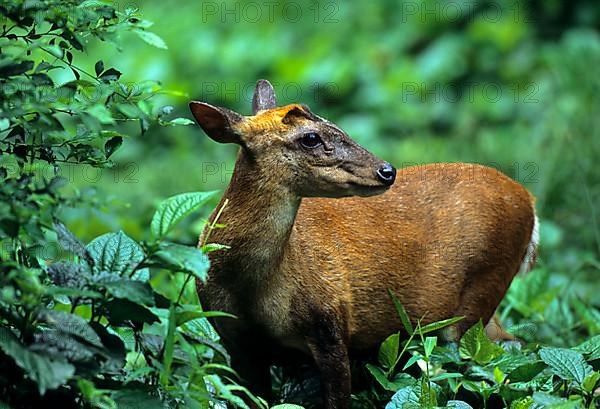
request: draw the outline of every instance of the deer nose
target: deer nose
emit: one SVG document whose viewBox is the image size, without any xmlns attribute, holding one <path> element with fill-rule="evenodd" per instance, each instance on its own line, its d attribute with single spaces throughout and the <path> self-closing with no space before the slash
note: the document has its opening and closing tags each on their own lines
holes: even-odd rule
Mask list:
<svg viewBox="0 0 600 409">
<path fill-rule="evenodd" d="M 394 182 L 396 177 L 396 170 L 390 163 L 386 163 L 376 171 L 377 176 L 381 182 L 390 187 Z"/>
</svg>

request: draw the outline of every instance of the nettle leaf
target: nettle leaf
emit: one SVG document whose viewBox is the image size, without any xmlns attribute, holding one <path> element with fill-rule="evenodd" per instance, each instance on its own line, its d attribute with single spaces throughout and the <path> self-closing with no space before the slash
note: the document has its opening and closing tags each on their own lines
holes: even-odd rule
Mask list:
<svg viewBox="0 0 600 409">
<path fill-rule="evenodd" d="M 88 244 L 87 248 L 95 263 L 94 268 L 94 272 L 107 271 L 122 274 L 129 274 L 141 263 L 145 256 L 143 250 L 136 242 L 121 231 L 117 233 L 108 233 L 98 237 Z"/>
<path fill-rule="evenodd" d="M 480 364 L 484 364 L 489 362 L 503 353 L 504 351 L 501 347 L 495 344 L 487 337 L 481 319 L 477 324 L 470 328 L 463 336 L 460 341 L 459 351 L 462 359 L 471 359 Z"/>
<path fill-rule="evenodd" d="M 574 348 L 573 349 L 579 352 L 585 356 L 589 361 L 600 359 L 600 335 L 597 335 L 587 340 Z"/>
<path fill-rule="evenodd" d="M 77 315 L 68 313 L 63 311 L 53 310 L 45 310 L 38 317 L 39 320 L 49 326 L 54 328 L 59 331 L 76 337 L 98 347 L 102 347 L 101 340 L 85 319 Z"/>
<path fill-rule="evenodd" d="M 420 408 L 420 388 L 417 386 L 407 386 L 399 390 L 393 395 L 391 400 L 385 407 L 385 409 L 397 409 L 414 408 Z"/>
<path fill-rule="evenodd" d="M 188 272 L 204 282 L 206 281 L 209 264 L 209 259 L 202 251 L 194 247 L 165 242 L 160 244 L 159 251 L 155 252 L 155 257 L 160 261 L 160 265 L 174 271 Z"/>
<path fill-rule="evenodd" d="M 542 348 L 539 353 L 540 357 L 550 368 L 554 374 L 565 380 L 574 381 L 580 386 L 582 385 L 586 377 L 593 372 L 593 368 L 586 362 L 581 353 L 570 349 L 562 348 Z"/>
<path fill-rule="evenodd" d="M 151 226 L 151 231 L 154 237 L 161 238 L 165 236 L 172 227 L 173 227 L 189 214 L 193 211 L 197 209 L 205 203 L 217 193 L 216 191 L 210 191 L 208 192 L 192 192 L 180 194 L 167 199 L 160 204 L 152 219 Z"/>
<path fill-rule="evenodd" d="M 59 261 L 52 264 L 47 268 L 47 272 L 54 284 L 58 286 L 74 289 L 82 289 L 85 285 L 87 281 L 85 278 L 89 276 L 89 272 L 86 266 L 67 261 Z"/>
<path fill-rule="evenodd" d="M 49 358 L 43 355 L 31 351 L 24 347 L 10 330 L 6 328 L 0 328 L 0 348 L 15 361 L 17 365 L 23 369 L 31 379 L 37 383 L 39 392 L 42 396 L 48 389 L 54 389 L 63 384 L 73 376 L 76 368 L 68 362 L 55 360 Z"/>
<path fill-rule="evenodd" d="M 389 336 L 381 345 L 379 349 L 378 356 L 378 360 L 381 366 L 389 370 L 395 363 L 399 353 L 400 339 L 400 335 L 396 333 Z"/>
<path fill-rule="evenodd" d="M 53 225 L 55 231 L 57 235 L 58 242 L 65 250 L 69 251 L 78 256 L 85 261 L 91 266 L 94 267 L 94 261 L 90 255 L 88 251 L 81 241 L 71 233 L 63 223 L 57 220 L 54 220 Z"/>
<path fill-rule="evenodd" d="M 473 409 L 471 405 L 470 406 L 467 402 L 456 400 L 449 400 L 446 405 L 447 408 L 462 409 Z"/>
</svg>

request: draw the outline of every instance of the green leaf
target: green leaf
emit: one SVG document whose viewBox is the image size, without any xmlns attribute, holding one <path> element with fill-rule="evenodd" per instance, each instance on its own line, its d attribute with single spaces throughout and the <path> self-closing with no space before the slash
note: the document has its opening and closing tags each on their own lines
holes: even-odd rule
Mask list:
<svg viewBox="0 0 600 409">
<path fill-rule="evenodd" d="M 100 60 L 96 62 L 94 67 L 96 75 L 98 76 L 102 75 L 101 74 L 104 70 L 104 64 L 102 60 Z"/>
<path fill-rule="evenodd" d="M 155 47 L 162 49 L 166 49 L 168 48 L 164 40 L 157 35 L 151 32 L 140 29 L 136 29 L 132 31 L 144 41 L 149 44 Z"/>
<path fill-rule="evenodd" d="M 431 354 L 437 343 L 437 337 L 426 337 L 425 340 L 424 344 L 424 348 L 425 356 L 427 357 L 431 356 Z"/>
<path fill-rule="evenodd" d="M 407 386 L 399 390 L 393 395 L 391 400 L 385 407 L 385 409 L 404 409 L 408 407 L 420 407 L 420 388 L 416 386 Z"/>
<path fill-rule="evenodd" d="M 77 315 L 68 313 L 63 311 L 53 310 L 45 310 L 38 317 L 39 320 L 54 328 L 59 331 L 76 337 L 82 339 L 95 346 L 102 347 L 101 340 L 85 319 Z"/>
<path fill-rule="evenodd" d="M 589 393 L 593 391 L 594 391 L 596 385 L 600 379 L 600 372 L 593 372 L 588 375 L 587 375 L 582 383 L 582 389 L 585 391 Z"/>
<path fill-rule="evenodd" d="M 165 236 L 171 228 L 181 221 L 185 217 L 200 207 L 216 194 L 216 191 L 208 192 L 192 192 L 180 194 L 167 199 L 160 204 L 151 221 L 151 232 L 155 238 L 161 238 Z"/>
<path fill-rule="evenodd" d="M 111 157 L 115 151 L 119 149 L 123 142 L 123 138 L 119 136 L 115 136 L 110 139 L 105 143 L 104 147 L 105 155 L 107 159 Z"/>
<path fill-rule="evenodd" d="M 168 268 L 174 271 L 186 272 L 192 274 L 202 281 L 206 281 L 207 273 L 209 266 L 209 259 L 202 251 L 194 247 L 165 242 L 160 244 L 159 251 L 156 252 L 154 256 L 161 261 L 160 265 Z"/>
<path fill-rule="evenodd" d="M 382 387 L 386 390 L 393 392 L 395 392 L 401 388 L 406 386 L 410 386 L 415 385 L 416 381 L 413 377 L 409 375 L 404 373 L 400 373 L 396 374 L 392 380 L 388 379 L 384 371 L 380 368 L 371 364 L 366 364 L 366 368 Z"/>
<path fill-rule="evenodd" d="M 134 269 L 145 257 L 143 250 L 136 242 L 121 231 L 117 233 L 108 233 L 98 237 L 88 244 L 87 249 L 95 263 L 94 268 L 94 272 L 107 271 L 122 274 L 130 274 Z"/>
<path fill-rule="evenodd" d="M 81 241 L 74 236 L 67 228 L 63 223 L 57 220 L 54 220 L 53 225 L 55 231 L 57 235 L 57 239 L 60 245 L 66 250 L 71 252 L 87 262 L 90 266 L 94 266 L 94 262 L 88 251 Z"/>
<path fill-rule="evenodd" d="M 457 400 L 449 400 L 447 403 L 446 407 L 448 408 L 461 409 L 473 409 L 472 406 L 467 403 L 463 401 Z"/>
<path fill-rule="evenodd" d="M 6 328 L 0 328 L 0 348 L 15 361 L 17 365 L 23 369 L 31 379 L 37 383 L 39 392 L 42 396 L 47 389 L 54 389 L 63 384 L 73 376 L 75 371 L 74 366 L 66 362 L 62 361 L 53 360 L 35 352 L 30 351 L 22 345 L 10 330 Z"/>
<path fill-rule="evenodd" d="M 117 298 L 106 303 L 106 308 L 107 318 L 112 325 L 117 326 L 128 326 L 128 322 L 132 322 L 137 328 L 143 327 L 144 322 L 149 324 L 159 321 L 157 316 L 148 309 L 131 301 Z"/>
<path fill-rule="evenodd" d="M 421 327 L 420 328 L 420 333 L 424 335 L 425 334 L 439 330 L 445 327 L 449 326 L 462 320 L 465 317 L 455 317 L 447 319 L 440 321 L 434 322 Z"/>
<path fill-rule="evenodd" d="M 600 335 L 596 335 L 577 346 L 573 349 L 581 353 L 590 361 L 600 359 Z"/>
<path fill-rule="evenodd" d="M 293 404 L 289 404 L 285 403 L 287 404 L 282 404 L 276 405 L 271 407 L 271 409 L 304 409 L 304 407 L 302 406 L 297 405 Z"/>
<path fill-rule="evenodd" d="M 138 388 L 135 389 L 131 388 L 124 388 L 113 392 L 111 396 L 117 405 L 118 408 L 137 409 L 164 409 L 165 406 L 158 396 L 152 393 L 151 389 L 146 390 Z"/>
<path fill-rule="evenodd" d="M 129 300 L 139 304 L 150 306 L 154 306 L 154 295 L 152 289 L 148 283 L 124 278 L 118 278 L 120 279 L 110 281 L 103 284 L 110 294 L 115 297 Z"/>
<path fill-rule="evenodd" d="M 471 359 L 480 364 L 484 364 L 489 362 L 496 357 L 500 355 L 505 351 L 502 348 L 495 344 L 487 337 L 481 319 L 477 324 L 472 327 L 461 337 L 459 349 L 460 355 L 463 359 Z"/>
<path fill-rule="evenodd" d="M 389 336 L 381 345 L 379 349 L 378 356 L 378 360 L 381 366 L 389 370 L 395 363 L 399 353 L 400 337 L 399 333 L 396 333 Z"/>
<path fill-rule="evenodd" d="M 543 370 L 546 368 L 546 364 L 541 361 L 535 361 L 531 362 L 528 362 L 517 367 L 508 374 L 508 379 L 512 382 L 528 382 L 531 380 Z"/>
<path fill-rule="evenodd" d="M 222 317 L 226 317 L 234 319 L 236 318 L 236 316 L 225 312 L 217 311 L 203 311 L 199 305 L 182 305 L 177 307 L 176 312 L 176 326 L 178 327 L 194 319 L 203 318 Z"/>
<path fill-rule="evenodd" d="M 565 380 L 574 381 L 581 387 L 586 377 L 593 372 L 592 368 L 585 360 L 582 354 L 576 351 L 564 348 L 542 348 L 539 353 L 541 359 L 550 367 L 554 374 Z"/>
<path fill-rule="evenodd" d="M 195 122 L 187 118 L 185 118 L 179 117 L 181 118 L 176 118 L 169 121 L 166 123 L 173 125 L 191 125 L 195 124 Z"/>
<path fill-rule="evenodd" d="M 410 336 L 413 332 L 413 327 L 411 323 L 410 319 L 404 307 L 397 297 L 392 293 L 390 289 L 388 289 L 388 293 L 391 298 L 393 302 L 397 312 L 405 329 Z"/>
</svg>

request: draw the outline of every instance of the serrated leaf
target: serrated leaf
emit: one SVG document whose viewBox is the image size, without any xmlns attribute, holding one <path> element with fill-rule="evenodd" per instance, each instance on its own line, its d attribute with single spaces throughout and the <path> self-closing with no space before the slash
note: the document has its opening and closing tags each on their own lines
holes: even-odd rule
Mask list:
<svg viewBox="0 0 600 409">
<path fill-rule="evenodd" d="M 540 357 L 550 368 L 556 375 L 565 380 L 575 381 L 580 386 L 582 385 L 584 380 L 589 374 L 593 372 L 593 368 L 585 360 L 582 354 L 576 351 L 564 348 L 542 348 L 539 353 Z"/>
<path fill-rule="evenodd" d="M 420 396 L 420 388 L 413 386 L 409 386 L 400 389 L 393 395 L 391 400 L 385 407 L 385 409 L 404 409 L 408 407 L 421 407 L 419 402 Z"/>
<path fill-rule="evenodd" d="M 159 264 L 174 271 L 178 271 L 190 273 L 202 281 L 206 281 L 209 264 L 209 259 L 202 251 L 194 247 L 165 242 L 160 244 L 159 249 L 154 255 L 160 262 Z"/>
<path fill-rule="evenodd" d="M 57 220 L 54 220 L 53 225 L 55 231 L 57 235 L 57 239 L 59 243 L 65 250 L 69 251 L 78 256 L 85 261 L 93 268 L 94 262 L 88 251 L 81 241 L 71 233 L 63 223 Z"/>
<path fill-rule="evenodd" d="M 590 361 L 600 359 L 600 335 L 596 335 L 577 346 L 573 349 L 581 353 Z"/>
<path fill-rule="evenodd" d="M 381 345 L 379 349 L 378 356 L 378 360 L 381 366 L 387 369 L 391 368 L 395 363 L 399 353 L 400 337 L 399 333 L 396 333 L 389 336 Z"/>
<path fill-rule="evenodd" d="M 162 49 L 166 49 L 168 48 L 166 44 L 163 39 L 154 33 L 139 29 L 137 29 L 132 31 L 144 41 L 149 44 L 155 47 Z"/>
<path fill-rule="evenodd" d="M 90 275 L 86 267 L 86 266 L 67 261 L 59 261 L 50 265 L 47 269 L 48 274 L 56 286 L 74 289 L 83 289 L 87 281 L 86 278 Z"/>
<path fill-rule="evenodd" d="M 53 360 L 40 354 L 30 351 L 22 345 L 10 330 L 6 328 L 0 328 L 0 348 L 15 361 L 17 365 L 23 369 L 31 379 L 37 383 L 39 392 L 42 396 L 48 389 L 54 389 L 63 384 L 73 376 L 75 371 L 74 366 L 66 362 Z"/>
<path fill-rule="evenodd" d="M 217 193 L 216 191 L 211 191 L 207 192 L 192 192 L 180 194 L 167 199 L 160 204 L 152 219 L 151 226 L 151 232 L 155 238 L 161 238 L 165 236 L 171 228 L 181 221 L 185 217 L 192 212 L 197 209 Z"/>
<path fill-rule="evenodd" d="M 463 401 L 457 400 L 449 400 L 447 403 L 446 407 L 448 408 L 461 409 L 473 409 L 472 406 L 467 403 Z"/>
<path fill-rule="evenodd" d="M 101 340 L 85 319 L 77 315 L 68 313 L 64 311 L 52 310 L 46 310 L 41 313 L 38 318 L 41 321 L 52 327 L 58 331 L 80 338 L 93 345 L 100 347 L 102 347 Z"/>
<path fill-rule="evenodd" d="M 145 257 L 143 250 L 136 242 L 121 231 L 117 233 L 108 233 L 98 237 L 88 244 L 87 248 L 94 261 L 94 272 L 106 271 L 122 274 L 129 274 Z"/>
</svg>

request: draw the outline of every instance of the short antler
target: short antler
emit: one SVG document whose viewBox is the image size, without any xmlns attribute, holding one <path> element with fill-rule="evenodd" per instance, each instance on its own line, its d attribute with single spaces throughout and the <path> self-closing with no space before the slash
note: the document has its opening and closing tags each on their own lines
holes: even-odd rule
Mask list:
<svg viewBox="0 0 600 409">
<path fill-rule="evenodd" d="M 252 101 L 252 111 L 253 115 L 260 111 L 265 110 L 272 109 L 277 106 L 275 91 L 269 81 L 262 79 L 257 81 L 255 90 Z"/>
</svg>

